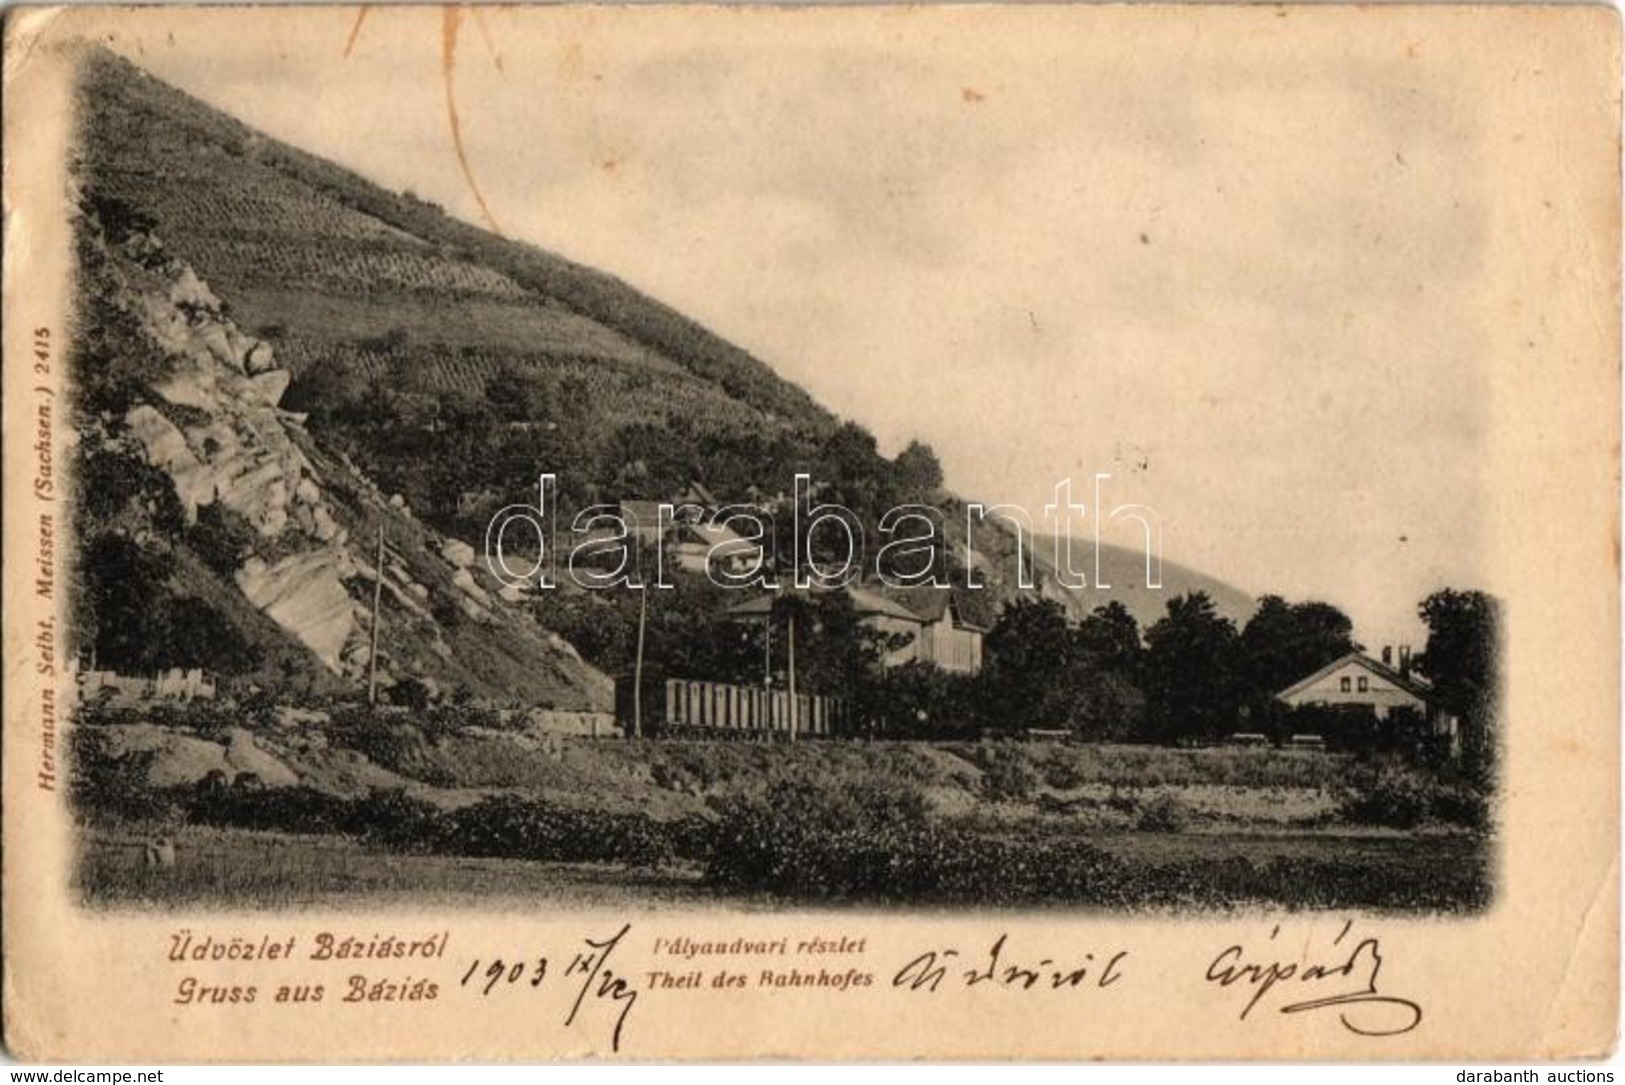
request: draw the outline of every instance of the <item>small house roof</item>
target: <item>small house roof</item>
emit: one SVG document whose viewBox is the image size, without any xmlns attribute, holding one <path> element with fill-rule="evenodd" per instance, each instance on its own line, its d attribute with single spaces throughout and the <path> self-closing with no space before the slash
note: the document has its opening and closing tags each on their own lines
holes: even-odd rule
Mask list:
<svg viewBox="0 0 1625 1085">
<path fill-rule="evenodd" d="M 646 500 L 624 500 L 619 503 L 620 514 L 624 520 L 629 521 L 627 526 L 633 528 L 652 528 L 660 525 L 660 511 L 661 502 Z"/>
<path fill-rule="evenodd" d="M 865 616 L 885 616 L 916 623 L 923 624 L 924 620 L 916 611 L 873 590 L 849 585 L 846 590 L 857 612 Z"/>
<path fill-rule="evenodd" d="M 716 506 L 719 502 L 712 492 L 699 481 L 695 480 L 690 482 L 687 488 L 676 500 L 681 501 L 689 501 L 709 507 Z"/>
<path fill-rule="evenodd" d="M 724 524 L 702 523 L 683 524 L 683 530 L 695 537 L 699 541 L 711 546 L 716 546 L 731 543 L 747 543 L 744 538 Z"/>
<path fill-rule="evenodd" d="M 945 612 L 952 611 L 954 626 L 986 633 L 994 624 L 982 598 L 974 591 L 957 587 L 946 588 L 919 587 L 896 592 L 893 597 L 928 623 L 940 622 Z"/>
<path fill-rule="evenodd" d="M 725 610 L 725 614 L 731 617 L 752 619 L 765 617 L 769 614 L 776 599 L 775 594 L 760 595 L 729 607 Z"/>
<path fill-rule="evenodd" d="M 871 590 L 850 585 L 842 589 L 850 599 L 856 612 L 863 617 L 883 616 L 922 625 L 925 620 L 912 610 Z M 786 594 L 805 597 L 818 593 L 797 589 L 764 594 L 728 608 L 725 613 L 731 617 L 746 618 L 759 618 L 767 616 L 780 595 Z"/>
<path fill-rule="evenodd" d="M 1431 689 L 1426 683 L 1402 674 L 1357 650 L 1342 656 L 1276 694 L 1277 699 L 1285 699 L 1302 691 L 1329 674 L 1349 663 L 1355 663 L 1420 699 L 1432 700 Z"/>
</svg>

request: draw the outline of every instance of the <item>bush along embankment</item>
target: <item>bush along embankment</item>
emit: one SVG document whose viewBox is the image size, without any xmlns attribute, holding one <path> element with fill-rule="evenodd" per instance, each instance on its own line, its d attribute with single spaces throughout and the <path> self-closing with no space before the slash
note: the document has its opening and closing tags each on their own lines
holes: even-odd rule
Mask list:
<svg viewBox="0 0 1625 1085">
<path fill-rule="evenodd" d="M 707 870 L 708 880 L 723 889 L 765 892 L 794 900 L 1002 905 L 1060 904 L 1111 909 L 1195 907 L 1219 909 L 1264 905 L 1311 908 L 1365 907 L 1382 910 L 1476 910 L 1488 903 L 1489 880 L 1485 856 L 1457 864 L 1409 864 L 1401 872 L 1384 857 L 1355 854 L 1329 857 L 1296 855 L 1255 861 L 1237 855 L 1159 860 L 1121 858 L 1072 832 L 982 833 L 965 823 L 931 818 L 918 795 L 877 785 L 856 786 L 834 793 L 810 784 L 786 782 L 762 796 L 731 799 L 722 806 Z"/>
<path fill-rule="evenodd" d="M 363 846 L 401 854 L 465 856 L 527 861 L 610 864 L 637 872 L 688 871 L 722 894 L 746 894 L 809 903 L 1017 906 L 1048 905 L 1106 909 L 1271 907 L 1467 911 L 1484 907 L 1490 894 L 1487 848 L 1456 848 L 1456 861 L 1358 847 L 1264 857 L 1183 851 L 1125 856 L 1068 826 L 1042 821 L 1012 825 L 933 815 L 921 789 L 889 777 L 781 780 L 765 790 L 714 800 L 708 815 L 662 820 L 644 814 L 581 810 L 532 797 L 502 794 L 453 810 L 400 790 L 377 790 L 353 799 L 305 787 L 264 787 L 247 773 L 230 782 L 218 774 L 189 785 L 160 789 L 141 787 L 139 759 L 91 756 L 81 760 L 80 807 L 92 821 L 196 824 L 268 832 L 351 837 Z M 1351 793 L 1355 803 L 1377 803 L 1375 817 L 1411 819 L 1420 806 L 1439 818 L 1455 793 L 1437 789 L 1416 800 L 1396 768 Z M 1179 810 L 1152 810 L 1140 836 L 1176 834 Z"/>
<path fill-rule="evenodd" d="M 177 805 L 192 823 L 295 834 L 344 834 L 366 845 L 405 854 L 434 854 L 577 863 L 612 863 L 640 870 L 658 870 L 685 860 L 700 861 L 710 855 L 709 824 L 695 817 L 663 822 L 643 815 L 580 811 L 521 796 L 492 796 L 460 809 L 448 810 L 399 790 L 375 790 L 363 798 L 345 799 L 302 787 L 247 789 L 237 787 L 207 788 L 200 785 L 177 794 Z"/>
<path fill-rule="evenodd" d="M 1394 755 L 1363 762 L 1355 767 L 1342 798 L 1339 811 L 1344 820 L 1356 824 L 1408 830 L 1427 824 L 1455 826 L 1483 833 L 1491 828 L 1490 804 L 1482 788 L 1463 778 L 1426 768 Z"/>
</svg>

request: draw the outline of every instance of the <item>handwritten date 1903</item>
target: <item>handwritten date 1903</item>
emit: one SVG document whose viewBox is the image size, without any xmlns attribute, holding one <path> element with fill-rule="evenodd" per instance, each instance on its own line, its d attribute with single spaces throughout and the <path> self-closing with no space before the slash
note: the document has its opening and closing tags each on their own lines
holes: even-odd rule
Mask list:
<svg viewBox="0 0 1625 1085">
<path fill-rule="evenodd" d="M 1354 923 L 1349 919 L 1331 943 L 1331 950 L 1316 954 L 1307 946 L 1299 960 L 1254 959 L 1270 955 L 1254 953 L 1237 943 L 1221 951 L 1209 965 L 1205 980 L 1224 989 L 1241 983 L 1251 992 L 1238 1016 L 1244 1020 L 1278 985 L 1295 1000 L 1278 1005 L 1278 1012 L 1289 1015 L 1334 1009 L 1344 1029 L 1359 1035 L 1377 1037 L 1400 1035 L 1414 1030 L 1423 1020 L 1423 1011 L 1415 1001 L 1378 993 L 1378 980 L 1384 960 L 1378 938 L 1368 936 L 1355 942 L 1348 939 Z M 1272 943 L 1281 931 L 1277 925 L 1269 936 Z"/>
<path fill-rule="evenodd" d="M 569 981 L 574 989 L 574 997 L 563 1023 L 567 1028 L 573 1025 L 591 996 L 593 1002 L 606 1001 L 611 1008 L 619 1007 L 612 1035 L 612 1050 L 619 1051 L 627 1018 L 638 997 L 638 992 L 627 979 L 615 973 L 609 966 L 612 955 L 630 930 L 629 923 L 611 937 L 604 939 L 583 939 L 585 948 L 574 952 L 559 975 L 561 981 Z M 550 975 L 549 957 L 528 956 L 511 959 L 473 960 L 461 977 L 460 986 L 488 997 L 500 988 L 540 988 Z"/>
</svg>

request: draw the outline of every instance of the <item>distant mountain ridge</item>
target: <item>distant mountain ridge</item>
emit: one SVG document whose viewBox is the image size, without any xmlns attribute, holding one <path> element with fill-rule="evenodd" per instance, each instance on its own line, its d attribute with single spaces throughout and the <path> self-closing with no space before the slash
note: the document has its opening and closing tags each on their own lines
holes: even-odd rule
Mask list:
<svg viewBox="0 0 1625 1085">
<path fill-rule="evenodd" d="M 1100 588 L 1095 579 L 1093 541 L 1074 538 L 1074 564 L 1080 566 L 1088 583 L 1084 588 L 1064 588 L 1084 613 L 1113 601 L 1122 603 L 1144 628 L 1164 616 L 1168 599 L 1195 591 L 1204 592 L 1212 599 L 1219 614 L 1243 626 L 1256 608 L 1256 600 L 1245 592 L 1223 581 L 1175 562 L 1161 560 L 1159 587 L 1148 587 L 1144 550 L 1103 543 L 1100 547 L 1100 577 L 1108 587 Z M 1054 536 L 1041 535 L 1037 545 L 1041 560 L 1055 553 Z"/>
</svg>

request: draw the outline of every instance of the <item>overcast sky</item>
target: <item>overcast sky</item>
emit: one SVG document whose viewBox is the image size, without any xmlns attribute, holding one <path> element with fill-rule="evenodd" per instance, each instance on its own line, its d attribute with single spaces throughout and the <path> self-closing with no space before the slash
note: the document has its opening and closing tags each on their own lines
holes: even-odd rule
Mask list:
<svg viewBox="0 0 1625 1085">
<path fill-rule="evenodd" d="M 1247 8 L 1132 18 L 1094 10 L 1005 12 L 1021 34 L 980 22 L 978 11 L 689 14 L 491 10 L 461 23 L 454 80 L 470 167 L 503 231 L 618 275 L 752 351 L 831 408 L 873 430 L 888 453 L 917 436 L 939 451 L 951 487 L 972 498 L 1023 503 L 1039 514 L 1058 479 L 1111 472 L 1110 498 L 1154 506 L 1166 526 L 1165 554 L 1250 590 L 1332 601 L 1348 610 L 1367 646 L 1421 637 L 1414 606 L 1433 587 L 1479 585 L 1484 327 L 1477 296 L 1488 203 L 1473 82 L 1445 46 L 1386 22 Z M 150 70 L 272 134 L 480 222 L 482 215 L 453 155 L 441 70 L 443 27 L 439 9 L 372 10 L 343 60 L 355 10 L 314 10 L 246 34 L 219 12 L 151 13 L 149 32 L 112 43 Z"/>
</svg>

